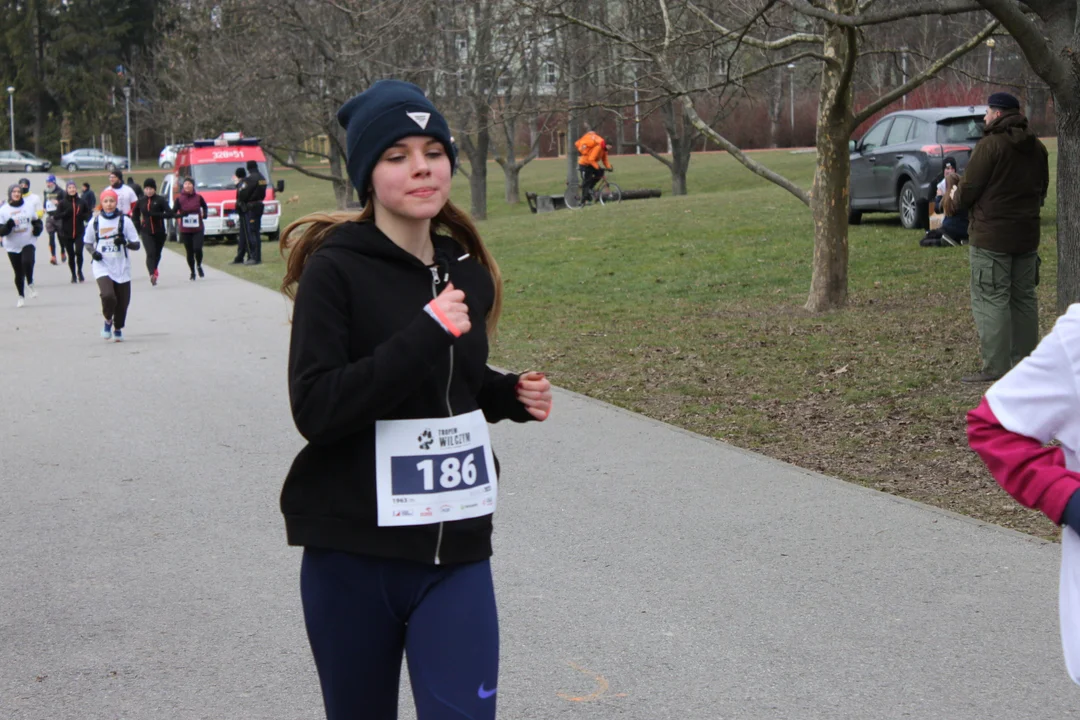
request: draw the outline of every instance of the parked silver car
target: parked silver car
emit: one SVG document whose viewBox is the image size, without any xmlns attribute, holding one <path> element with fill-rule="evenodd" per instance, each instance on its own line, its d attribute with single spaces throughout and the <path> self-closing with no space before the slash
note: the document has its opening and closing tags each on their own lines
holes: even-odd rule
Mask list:
<svg viewBox="0 0 1080 720">
<path fill-rule="evenodd" d="M 71 172 L 86 169 L 102 169 L 111 170 L 119 168 L 127 170 L 128 166 L 126 157 L 103 152 L 97 149 L 89 148 L 80 148 L 61 156 L 61 165 Z"/>
<path fill-rule="evenodd" d="M 9 171 L 41 172 L 46 171 L 51 167 L 51 163 L 47 160 L 40 158 L 27 151 L 11 150 L 0 151 L 0 170 Z"/>
</svg>

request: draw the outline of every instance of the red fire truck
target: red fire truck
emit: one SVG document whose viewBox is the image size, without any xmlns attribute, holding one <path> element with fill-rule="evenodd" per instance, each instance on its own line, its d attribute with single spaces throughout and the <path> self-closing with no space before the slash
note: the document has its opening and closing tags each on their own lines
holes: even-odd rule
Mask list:
<svg viewBox="0 0 1080 720">
<path fill-rule="evenodd" d="M 238 168 L 244 168 L 249 160 L 255 161 L 268 186 L 261 223 L 261 232 L 272 242 L 278 242 L 280 232 L 281 204 L 276 195 L 284 191 L 284 181 L 278 181 L 275 187 L 272 183 L 266 157 L 257 138 L 248 138 L 239 133 L 229 132 L 214 139 L 198 140 L 179 147 L 176 154 L 175 171 L 165 176 L 161 192 L 171 203 L 179 193 L 184 177 L 190 177 L 194 180 L 197 192 L 202 195 L 208 205 L 208 219 L 204 222 L 206 238 L 223 241 L 236 238 L 239 231 L 239 222 L 236 210 L 236 191 L 232 178 Z M 176 240 L 176 222 L 170 220 L 168 230 L 169 240 Z"/>
</svg>

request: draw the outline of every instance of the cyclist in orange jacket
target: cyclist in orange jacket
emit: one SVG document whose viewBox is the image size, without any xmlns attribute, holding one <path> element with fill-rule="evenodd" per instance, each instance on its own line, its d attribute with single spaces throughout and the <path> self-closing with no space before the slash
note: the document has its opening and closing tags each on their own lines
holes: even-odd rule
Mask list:
<svg viewBox="0 0 1080 720">
<path fill-rule="evenodd" d="M 579 156 L 578 163 L 582 181 L 582 199 L 586 201 L 590 200 L 592 196 L 592 190 L 604 175 L 605 170 L 612 170 L 608 157 L 606 141 L 598 134 L 591 129 L 575 143 Z"/>
</svg>

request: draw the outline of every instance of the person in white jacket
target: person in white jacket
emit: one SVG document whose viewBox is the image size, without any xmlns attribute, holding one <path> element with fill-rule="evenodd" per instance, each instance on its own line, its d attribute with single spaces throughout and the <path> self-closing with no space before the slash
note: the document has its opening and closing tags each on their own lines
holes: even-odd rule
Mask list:
<svg viewBox="0 0 1080 720">
<path fill-rule="evenodd" d="M 137 197 L 133 189 L 124 183 L 123 172 L 117 169 L 110 172 L 109 177 L 109 189 L 112 189 L 117 195 L 117 206 L 120 213 L 130 216 L 132 213 L 132 209 L 137 203 Z"/>
<path fill-rule="evenodd" d="M 84 239 L 84 246 L 93 257 L 92 271 L 99 288 L 103 315 L 105 320 L 101 336 L 121 343 L 131 296 L 131 264 L 128 253 L 141 247 L 134 221 L 119 211 L 117 207 L 117 193 L 109 187 L 100 194 L 101 213 L 87 224 Z"/>
<path fill-rule="evenodd" d="M 33 284 L 36 248 L 35 241 L 43 229 L 43 222 L 36 214 L 36 208 L 23 198 L 21 187 L 16 184 L 8 188 L 7 202 L 0 206 L 0 237 L 11 264 L 18 293 L 17 307 L 23 308 L 27 289 L 31 298 L 38 296 Z"/>
</svg>

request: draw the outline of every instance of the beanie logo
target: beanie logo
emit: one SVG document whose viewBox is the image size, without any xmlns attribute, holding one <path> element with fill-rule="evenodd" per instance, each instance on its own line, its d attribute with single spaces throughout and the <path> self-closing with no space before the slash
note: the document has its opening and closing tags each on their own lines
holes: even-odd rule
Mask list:
<svg viewBox="0 0 1080 720">
<path fill-rule="evenodd" d="M 423 112 L 406 112 L 407 116 L 417 123 L 421 129 L 425 129 L 430 119 L 431 113 Z"/>
</svg>

